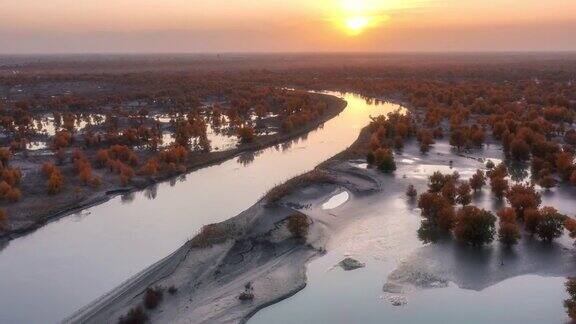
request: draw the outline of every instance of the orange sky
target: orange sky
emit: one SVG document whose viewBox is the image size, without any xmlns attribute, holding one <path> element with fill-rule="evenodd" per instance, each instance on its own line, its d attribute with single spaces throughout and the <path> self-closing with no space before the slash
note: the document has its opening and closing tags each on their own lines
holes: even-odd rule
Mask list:
<svg viewBox="0 0 576 324">
<path fill-rule="evenodd" d="M 222 0 L 218 1 L 178 0 L 0 0 L 0 53 L 129 52 L 245 52 L 402 51 L 525 51 L 576 50 L 576 0 L 403 0 L 320 0 L 316 1 L 294 0 L 290 1 Z"/>
</svg>

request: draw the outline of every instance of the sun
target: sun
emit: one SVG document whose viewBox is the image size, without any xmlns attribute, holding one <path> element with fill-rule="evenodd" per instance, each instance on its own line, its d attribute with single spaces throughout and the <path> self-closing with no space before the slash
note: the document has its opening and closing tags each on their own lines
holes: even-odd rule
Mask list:
<svg viewBox="0 0 576 324">
<path fill-rule="evenodd" d="M 332 19 L 348 36 L 357 36 L 362 34 L 367 30 L 378 26 L 389 18 L 386 15 L 382 14 L 381 6 L 382 6 L 380 1 L 365 0 L 340 0 L 333 8 L 334 15 Z"/>
<path fill-rule="evenodd" d="M 358 35 L 362 33 L 370 24 L 371 17 L 361 16 L 350 16 L 352 17 L 347 17 L 344 19 L 344 23 L 345 27 L 347 30 L 348 34 L 353 35 Z"/>
</svg>

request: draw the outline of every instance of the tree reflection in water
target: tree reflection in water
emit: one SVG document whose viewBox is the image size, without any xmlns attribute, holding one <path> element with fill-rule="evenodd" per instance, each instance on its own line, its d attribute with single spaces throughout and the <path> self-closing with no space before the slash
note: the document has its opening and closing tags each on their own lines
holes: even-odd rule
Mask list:
<svg viewBox="0 0 576 324">
<path fill-rule="evenodd" d="M 158 186 L 157 184 L 153 184 L 145 189 L 144 194 L 147 199 L 152 200 L 156 199 L 157 195 Z"/>
</svg>

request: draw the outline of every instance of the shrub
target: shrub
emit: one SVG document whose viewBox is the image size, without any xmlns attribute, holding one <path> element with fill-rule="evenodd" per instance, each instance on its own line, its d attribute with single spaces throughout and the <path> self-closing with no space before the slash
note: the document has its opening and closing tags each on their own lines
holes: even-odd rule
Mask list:
<svg viewBox="0 0 576 324">
<path fill-rule="evenodd" d="M 109 159 L 109 157 L 108 150 L 104 149 L 97 150 L 96 159 L 99 167 L 103 167 L 106 166 Z"/>
<path fill-rule="evenodd" d="M 474 246 L 480 246 L 491 243 L 493 240 L 495 232 L 495 223 L 496 217 L 488 211 L 472 206 L 466 206 L 458 211 L 457 216 L 456 225 L 454 231 L 456 238 L 461 242 Z"/>
<path fill-rule="evenodd" d="M 446 177 L 441 173 L 441 172 L 437 171 L 430 176 L 429 177 L 428 185 L 429 187 L 429 191 L 437 193 L 441 191 L 447 181 Z"/>
<path fill-rule="evenodd" d="M 199 233 L 193 238 L 190 241 L 191 246 L 198 248 L 203 248 L 211 246 L 217 244 L 223 243 L 232 237 L 232 228 L 225 224 L 219 223 L 221 224 L 210 224 L 203 226 Z"/>
<path fill-rule="evenodd" d="M 379 148 L 373 152 L 374 158 L 374 163 L 382 173 L 393 173 L 396 169 L 396 165 L 394 160 L 394 156 L 391 150 L 387 149 Z"/>
<path fill-rule="evenodd" d="M 492 160 L 488 160 L 486 163 L 486 167 L 488 170 L 492 170 L 495 166 L 495 164 Z"/>
<path fill-rule="evenodd" d="M 163 290 L 160 286 L 155 288 L 148 288 L 146 291 L 144 298 L 144 305 L 146 309 L 154 309 L 159 305 L 163 298 Z"/>
<path fill-rule="evenodd" d="M 443 197 L 447 199 L 450 203 L 450 204 L 454 204 L 456 199 L 457 191 L 456 185 L 454 181 L 450 180 L 448 180 L 444 185 L 441 190 L 441 193 Z"/>
<path fill-rule="evenodd" d="M 570 182 L 571 184 L 576 186 L 576 171 L 573 171 L 571 176 L 570 178 Z"/>
<path fill-rule="evenodd" d="M 438 211 L 436 222 L 438 227 L 442 230 L 446 232 L 448 232 L 453 229 L 455 223 L 456 217 L 454 207 L 448 205 L 443 207 Z"/>
<path fill-rule="evenodd" d="M 120 162 L 121 163 L 120 170 L 120 182 L 122 186 L 127 186 L 134 176 L 134 172 L 132 168 L 129 166 Z"/>
<path fill-rule="evenodd" d="M 447 174 L 445 175 L 438 171 L 436 171 L 428 178 L 428 182 L 429 192 L 436 193 L 440 193 L 447 183 L 451 182 L 454 186 L 459 179 L 460 175 L 456 172 L 452 174 Z"/>
<path fill-rule="evenodd" d="M 507 166 L 503 163 L 501 163 L 496 166 L 490 169 L 487 173 L 488 177 L 492 179 L 493 178 L 504 178 L 508 176 L 508 170 Z"/>
<path fill-rule="evenodd" d="M 3 181 L 7 182 L 10 186 L 14 186 L 18 184 L 20 182 L 22 175 L 20 169 L 16 168 L 4 168 L 1 173 L 2 179 Z"/>
<path fill-rule="evenodd" d="M 426 192 L 420 195 L 418 202 L 418 208 L 421 208 L 422 216 L 432 220 L 436 220 L 438 211 L 444 207 L 450 206 L 450 202 L 444 197 L 437 193 Z"/>
<path fill-rule="evenodd" d="M 102 183 L 102 179 L 99 177 L 92 177 L 89 184 L 92 188 L 96 188 L 100 187 Z"/>
<path fill-rule="evenodd" d="M 418 206 L 422 212 L 422 216 L 428 219 L 430 226 L 437 226 L 444 231 L 448 231 L 453 228 L 455 217 L 454 209 L 450 202 L 444 197 L 436 193 L 427 192 L 421 195 L 418 202 Z"/>
<path fill-rule="evenodd" d="M 12 189 L 12 187 L 5 181 L 0 181 L 0 197 L 3 198 L 7 196 L 8 194 Z"/>
<path fill-rule="evenodd" d="M 510 146 L 510 153 L 512 157 L 516 160 L 521 161 L 525 161 L 529 159 L 530 157 L 530 146 L 523 140 L 518 138 L 514 138 L 511 143 Z"/>
<path fill-rule="evenodd" d="M 509 204 L 516 210 L 518 217 L 522 219 L 524 215 L 524 210 L 529 209 L 536 209 L 541 203 L 541 198 L 539 194 L 535 191 L 534 186 L 525 185 L 521 184 L 517 184 L 512 186 L 506 194 L 506 198 Z"/>
<path fill-rule="evenodd" d="M 517 244 L 521 236 L 520 234 L 520 230 L 519 226 L 515 223 L 501 223 L 499 228 L 498 235 L 500 242 L 504 245 L 509 247 L 513 245 Z"/>
<path fill-rule="evenodd" d="M 54 171 L 56 167 L 53 163 L 47 162 L 48 163 L 44 163 L 42 167 L 42 171 L 46 177 L 49 177 Z"/>
<path fill-rule="evenodd" d="M 417 232 L 418 237 L 424 244 L 433 243 L 439 240 L 445 232 L 442 231 L 428 219 L 423 219 L 419 228 Z"/>
<path fill-rule="evenodd" d="M 413 185 L 411 184 L 410 184 L 407 189 L 406 194 L 408 197 L 413 199 L 414 198 L 417 196 L 417 191 Z"/>
<path fill-rule="evenodd" d="M 502 199 L 508 189 L 508 181 L 502 177 L 498 176 L 499 177 L 495 177 L 491 178 L 491 189 L 495 197 L 499 199 Z"/>
<path fill-rule="evenodd" d="M 374 152 L 370 151 L 367 155 L 367 163 L 371 165 L 373 165 L 375 162 L 375 157 Z"/>
<path fill-rule="evenodd" d="M 22 195 L 21 190 L 17 188 L 13 188 L 7 193 L 6 198 L 11 202 L 17 202 L 21 199 Z"/>
<path fill-rule="evenodd" d="M 239 300 L 243 301 L 247 301 L 255 299 L 254 298 L 254 290 L 251 283 L 247 283 L 244 288 L 246 289 L 238 296 Z"/>
<path fill-rule="evenodd" d="M 565 229 L 568 231 L 571 238 L 576 238 L 576 220 L 570 217 L 566 217 L 564 225 Z"/>
<path fill-rule="evenodd" d="M 564 300 L 564 306 L 566 309 L 566 311 L 569 316 L 572 320 L 572 321 L 576 321 L 576 278 L 570 277 L 572 278 L 568 278 L 565 284 L 565 287 L 569 297 L 568 299 Z"/>
<path fill-rule="evenodd" d="M 395 163 L 393 153 L 388 153 L 390 154 L 385 155 L 381 162 L 380 162 L 378 166 L 379 170 L 383 172 L 384 173 L 390 173 L 394 172 L 397 168 Z"/>
<path fill-rule="evenodd" d="M 159 164 L 156 158 L 150 158 L 146 163 L 141 169 L 141 173 L 143 173 L 145 175 L 152 176 L 156 174 L 159 170 Z"/>
<path fill-rule="evenodd" d="M 125 315 L 120 317 L 118 321 L 119 324 L 141 324 L 145 323 L 148 319 L 148 317 L 145 313 L 141 306 L 137 306 L 137 307 L 130 309 L 128 313 Z"/>
<path fill-rule="evenodd" d="M 502 209 L 497 213 L 497 214 L 500 220 L 500 222 L 509 223 L 516 223 L 517 219 L 516 211 L 512 208 L 507 207 Z"/>
<path fill-rule="evenodd" d="M 296 177 L 289 180 L 282 184 L 277 186 L 272 189 L 265 195 L 265 199 L 267 203 L 267 207 L 273 207 L 277 205 L 282 198 L 293 193 L 295 191 L 300 188 L 302 188 L 312 184 L 335 183 L 334 178 L 322 171 L 318 170 L 314 170 Z"/>
<path fill-rule="evenodd" d="M 524 210 L 524 215 L 523 217 L 525 229 L 531 234 L 533 235 L 536 233 L 536 229 L 541 219 L 541 215 L 539 210 L 532 208 Z"/>
<path fill-rule="evenodd" d="M 540 212 L 540 220 L 536 227 L 536 233 L 539 238 L 544 241 L 548 242 L 552 242 L 556 238 L 560 237 L 563 233 L 564 223 L 566 217 L 558 212 L 555 208 L 551 207 L 543 207 Z"/>
<path fill-rule="evenodd" d="M 555 178 L 550 174 L 544 174 L 539 177 L 538 182 L 539 185 L 547 190 L 556 186 L 557 182 Z"/>
<path fill-rule="evenodd" d="M 47 182 L 47 190 L 49 194 L 55 194 L 61 191 L 63 186 L 63 178 L 61 173 L 59 169 L 55 168 L 52 173 L 51 173 Z"/>
<path fill-rule="evenodd" d="M 471 187 L 469 183 L 468 182 L 464 182 L 459 185 L 457 192 L 456 201 L 460 204 L 464 206 L 465 206 L 471 203 L 472 198 L 471 193 Z"/>
<path fill-rule="evenodd" d="M 239 138 L 241 143 L 252 143 L 255 139 L 255 135 L 254 130 L 252 127 L 248 126 L 245 126 L 238 128 L 237 133 L 238 138 Z"/>
<path fill-rule="evenodd" d="M 0 231 L 4 231 L 8 229 L 8 217 L 5 211 L 0 209 Z"/>
<path fill-rule="evenodd" d="M 170 295 L 175 295 L 177 293 L 178 289 L 174 286 L 173 285 L 169 287 L 168 290 L 167 290 Z"/>
<path fill-rule="evenodd" d="M 310 225 L 308 221 L 308 217 L 300 213 L 289 215 L 288 220 L 287 227 L 293 237 L 300 239 L 305 239 L 308 233 Z"/>
<path fill-rule="evenodd" d="M 3 167 L 8 166 L 9 161 L 11 157 L 11 153 L 9 149 L 4 148 L 0 148 L 0 161 Z"/>
<path fill-rule="evenodd" d="M 498 233 L 499 239 L 502 244 L 509 247 L 517 243 L 521 236 L 519 227 L 516 220 L 516 211 L 512 208 L 503 208 L 498 212 L 498 216 L 500 221 L 500 227 Z"/>
</svg>

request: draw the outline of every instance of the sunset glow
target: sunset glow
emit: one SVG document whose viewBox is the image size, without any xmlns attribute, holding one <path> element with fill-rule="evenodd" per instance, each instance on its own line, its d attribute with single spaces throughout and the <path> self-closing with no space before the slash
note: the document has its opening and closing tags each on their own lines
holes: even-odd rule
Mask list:
<svg viewBox="0 0 576 324">
<path fill-rule="evenodd" d="M 333 15 L 332 20 L 335 21 L 337 26 L 350 36 L 357 36 L 365 32 L 366 30 L 377 27 L 384 21 L 388 20 L 388 16 L 384 15 L 382 3 L 372 1 L 358 0 L 343 0 L 336 4 Z M 334 3 L 330 3 L 327 5 L 334 5 Z"/>
<path fill-rule="evenodd" d="M 348 29 L 348 32 L 353 35 L 356 35 L 361 33 L 368 26 L 370 22 L 370 18 L 363 16 L 355 16 L 353 17 L 349 17 L 345 19 L 345 24 Z"/>
<path fill-rule="evenodd" d="M 286 2 L 249 0 L 244 1 L 222 0 L 217 3 L 198 0 L 172 0 L 168 6 L 163 0 L 115 0 L 89 1 L 55 0 L 49 2 L 34 0 L 24 1 L 8 0 L 2 2 L 0 13 L 0 52 L 10 53 L 59 52 L 152 52 L 275 51 L 421 51 L 516 50 L 576 50 L 576 45 L 571 31 L 576 29 L 576 2 L 571 0 L 551 0 L 545 7 L 540 0 L 498 0 L 483 2 L 468 0 L 319 0 L 315 1 L 295 0 Z"/>
</svg>

